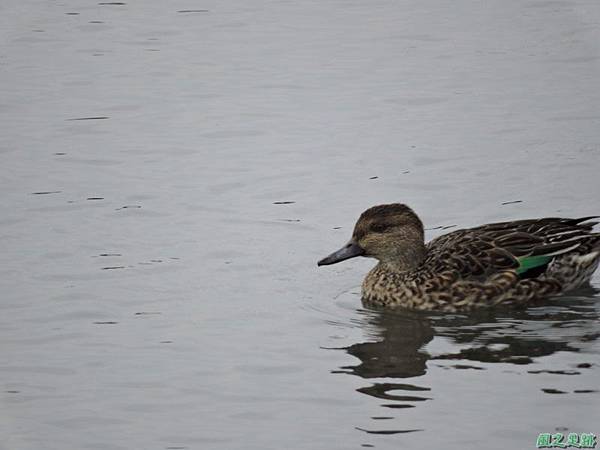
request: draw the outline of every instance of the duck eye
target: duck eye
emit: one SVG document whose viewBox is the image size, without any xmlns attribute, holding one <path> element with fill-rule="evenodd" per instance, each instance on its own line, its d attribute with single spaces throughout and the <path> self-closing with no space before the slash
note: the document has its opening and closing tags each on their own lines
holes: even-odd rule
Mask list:
<svg viewBox="0 0 600 450">
<path fill-rule="evenodd" d="M 385 231 L 388 227 L 388 225 L 383 223 L 374 223 L 376 224 L 372 224 L 370 228 L 372 232 L 381 232 Z"/>
</svg>

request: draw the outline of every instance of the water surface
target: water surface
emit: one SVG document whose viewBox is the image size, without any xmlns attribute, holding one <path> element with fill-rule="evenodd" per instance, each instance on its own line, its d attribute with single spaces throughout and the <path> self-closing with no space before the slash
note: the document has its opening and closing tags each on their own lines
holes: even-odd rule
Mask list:
<svg viewBox="0 0 600 450">
<path fill-rule="evenodd" d="M 358 294 L 361 279 L 373 263 L 363 259 L 317 270 L 316 261 L 346 241 L 361 210 L 378 203 L 401 201 L 413 206 L 426 224 L 428 239 L 458 228 L 494 221 L 556 215 L 581 216 L 599 214 L 600 124 L 600 7 L 596 1 L 375 1 L 147 1 L 99 2 L 27 0 L 0 5 L 0 208 L 0 276 L 1 290 L 0 434 L 6 449 L 265 449 L 532 448 L 541 432 L 600 432 L 598 291 L 591 289 L 526 310 L 462 315 L 410 314 L 363 310 Z"/>
</svg>

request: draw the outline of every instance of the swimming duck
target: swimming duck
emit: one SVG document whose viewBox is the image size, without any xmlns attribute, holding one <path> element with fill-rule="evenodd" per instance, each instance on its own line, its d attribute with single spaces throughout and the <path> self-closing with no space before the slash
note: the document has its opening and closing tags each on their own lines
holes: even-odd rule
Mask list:
<svg viewBox="0 0 600 450">
<path fill-rule="evenodd" d="M 588 283 L 600 261 L 600 234 L 593 231 L 594 222 L 588 222 L 597 216 L 576 219 L 564 218 L 544 218 L 487 224 L 473 228 L 454 231 L 436 238 L 425 245 L 423 223 L 410 207 L 397 203 L 375 206 L 363 212 L 355 225 L 351 240 L 342 248 L 319 261 L 318 266 L 333 264 L 358 256 L 372 257 L 378 260 L 378 264 L 368 273 L 362 284 L 362 295 L 365 306 L 394 308 L 399 307 L 423 310 L 437 310 L 451 312 L 504 305 L 525 306 L 551 296 L 574 289 Z"/>
</svg>

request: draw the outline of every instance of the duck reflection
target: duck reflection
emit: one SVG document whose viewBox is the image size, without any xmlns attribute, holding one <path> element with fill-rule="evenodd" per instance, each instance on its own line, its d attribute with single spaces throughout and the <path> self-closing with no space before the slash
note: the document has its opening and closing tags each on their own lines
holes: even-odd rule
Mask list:
<svg viewBox="0 0 600 450">
<path fill-rule="evenodd" d="M 431 364 L 441 365 L 446 369 L 485 369 L 475 363 L 507 363 L 525 365 L 533 362 L 537 358 L 549 355 L 559 351 L 579 352 L 585 343 L 600 338 L 600 330 L 598 326 L 599 309 L 598 296 L 600 290 L 590 288 L 579 292 L 575 296 L 559 298 L 541 306 L 520 310 L 506 310 L 484 311 L 468 315 L 442 315 L 429 313 L 363 310 L 359 311 L 361 327 L 370 336 L 367 341 L 354 344 L 343 349 L 361 362 L 355 365 L 341 367 L 337 372 L 358 376 L 365 379 L 386 378 L 386 382 L 371 384 L 357 391 L 390 402 L 381 405 L 390 408 L 414 408 L 419 402 L 432 399 L 430 387 L 393 381 L 397 379 L 417 378 L 425 374 Z M 426 347 L 434 338 L 446 340 L 451 350 L 435 354 Z"/>
<path fill-rule="evenodd" d="M 377 340 L 373 342 L 358 343 L 346 348 L 347 352 L 361 361 L 359 365 L 343 367 L 343 371 L 365 378 L 401 378 L 416 377 L 426 373 L 426 363 L 430 356 L 422 347 L 434 338 L 434 329 L 430 320 L 424 316 L 419 317 L 417 313 L 394 314 L 389 312 L 363 311 L 365 324 Z"/>
</svg>

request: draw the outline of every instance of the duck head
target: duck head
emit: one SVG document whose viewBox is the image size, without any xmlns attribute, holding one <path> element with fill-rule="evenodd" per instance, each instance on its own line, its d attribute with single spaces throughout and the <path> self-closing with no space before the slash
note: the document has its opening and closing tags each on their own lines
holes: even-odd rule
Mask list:
<svg viewBox="0 0 600 450">
<path fill-rule="evenodd" d="M 414 212 L 407 205 L 396 203 L 371 207 L 362 213 L 356 224 L 350 241 L 342 248 L 319 261 L 318 266 L 334 264 L 358 256 L 372 257 L 383 263 L 394 267 L 398 270 L 409 270 L 419 265 L 425 257 L 424 232 L 422 222 Z"/>
</svg>

